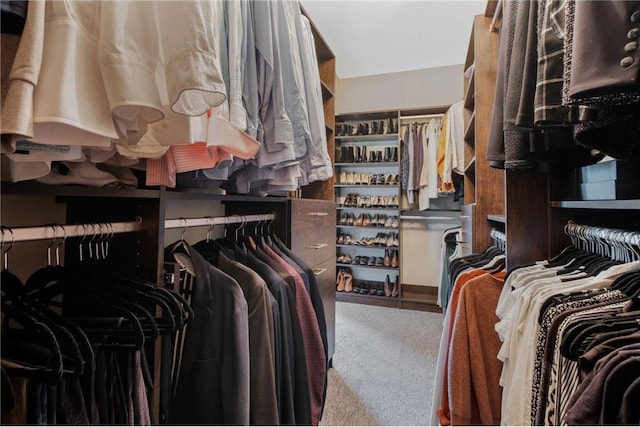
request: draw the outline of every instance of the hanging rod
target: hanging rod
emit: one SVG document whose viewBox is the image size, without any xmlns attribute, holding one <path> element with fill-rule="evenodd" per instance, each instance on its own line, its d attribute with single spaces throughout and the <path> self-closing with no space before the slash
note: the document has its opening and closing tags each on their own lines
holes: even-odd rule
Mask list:
<svg viewBox="0 0 640 427">
<path fill-rule="evenodd" d="M 402 215 L 401 214 L 400 219 L 411 220 L 451 220 L 460 221 L 460 217 L 456 217 L 436 216 L 416 216 Z"/>
<path fill-rule="evenodd" d="M 275 218 L 275 214 L 265 214 L 243 215 L 237 215 L 222 217 L 185 218 L 171 219 L 165 220 L 164 227 L 166 229 L 183 228 L 203 226 L 222 225 L 236 223 L 245 223 L 261 221 L 274 220 Z"/>
<path fill-rule="evenodd" d="M 436 118 L 440 118 L 444 117 L 444 113 L 437 113 L 435 114 L 416 115 L 408 116 L 400 116 L 400 120 L 408 120 L 419 119 Z"/>
<path fill-rule="evenodd" d="M 129 222 L 109 222 L 82 224 L 54 224 L 42 226 L 24 227 L 7 227 L 3 226 L 2 231 L 3 243 L 43 240 L 58 239 L 100 234 L 120 234 L 140 231 L 142 226 L 142 219 L 138 217 L 138 220 Z"/>
</svg>

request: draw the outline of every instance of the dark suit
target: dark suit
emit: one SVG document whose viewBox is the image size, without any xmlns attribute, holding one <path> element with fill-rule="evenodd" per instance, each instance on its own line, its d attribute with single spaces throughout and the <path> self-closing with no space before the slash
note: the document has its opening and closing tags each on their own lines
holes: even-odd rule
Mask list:
<svg viewBox="0 0 640 427">
<path fill-rule="evenodd" d="M 169 422 L 176 424 L 202 424 L 249 425 L 249 348 L 247 303 L 239 286 L 231 277 L 214 267 L 193 249 L 189 249 L 196 276 L 191 305 L 195 314 L 194 318 L 187 326 L 186 335 L 175 393 L 172 403 Z"/>
<path fill-rule="evenodd" d="M 275 425 L 279 424 L 275 379 L 274 329 L 273 316 L 269 291 L 265 282 L 257 273 L 220 252 L 218 256 L 218 267 L 236 280 L 242 289 L 248 306 L 249 314 L 250 397 L 250 424 L 255 425 Z"/>
<path fill-rule="evenodd" d="M 285 280 L 266 263 L 257 258 L 253 253 L 235 252 L 236 259 L 257 272 L 265 281 L 271 292 L 278 303 L 280 311 L 281 346 L 280 353 L 281 369 L 279 379 L 280 388 L 279 403 L 281 424 L 286 425 L 298 424 L 311 425 L 311 407 L 303 339 L 295 306 L 295 299 Z"/>
</svg>

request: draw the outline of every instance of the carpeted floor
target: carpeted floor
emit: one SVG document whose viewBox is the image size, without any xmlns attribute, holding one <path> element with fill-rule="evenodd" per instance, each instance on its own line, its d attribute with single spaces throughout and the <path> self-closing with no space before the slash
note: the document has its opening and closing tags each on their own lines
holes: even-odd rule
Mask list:
<svg viewBox="0 0 640 427">
<path fill-rule="evenodd" d="M 321 425 L 429 425 L 434 374 L 436 366 L 443 314 L 387 308 L 348 303 L 336 303 L 336 349 L 329 375 L 326 405 Z"/>
</svg>

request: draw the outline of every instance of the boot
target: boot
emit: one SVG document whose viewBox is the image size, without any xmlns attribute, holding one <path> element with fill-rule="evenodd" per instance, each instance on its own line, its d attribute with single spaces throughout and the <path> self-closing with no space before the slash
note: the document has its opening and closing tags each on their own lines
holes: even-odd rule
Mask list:
<svg viewBox="0 0 640 427">
<path fill-rule="evenodd" d="M 355 161 L 354 148 L 355 147 L 343 147 L 344 152 L 343 153 L 343 162 L 346 163 L 352 163 Z"/>
<path fill-rule="evenodd" d="M 386 278 L 384 284 L 384 292 L 387 297 L 391 297 L 393 292 L 393 288 L 391 282 L 390 284 L 390 280 L 389 275 L 386 275 Z"/>
<path fill-rule="evenodd" d="M 399 275 L 396 275 L 395 281 L 392 290 L 392 295 L 393 297 L 397 297 L 399 294 L 399 286 L 400 288 L 399 279 Z"/>
<path fill-rule="evenodd" d="M 392 150 L 392 160 L 390 161 L 397 162 L 398 162 L 398 147 L 393 147 Z"/>
<path fill-rule="evenodd" d="M 398 251 L 392 251 L 393 253 L 393 255 L 391 259 L 391 267 L 396 268 L 400 267 L 399 266 L 399 264 Z"/>
<path fill-rule="evenodd" d="M 383 162 L 390 162 L 390 147 L 385 147 L 384 154 Z"/>
<path fill-rule="evenodd" d="M 371 134 L 378 134 L 378 121 L 372 121 L 371 130 Z"/>
</svg>

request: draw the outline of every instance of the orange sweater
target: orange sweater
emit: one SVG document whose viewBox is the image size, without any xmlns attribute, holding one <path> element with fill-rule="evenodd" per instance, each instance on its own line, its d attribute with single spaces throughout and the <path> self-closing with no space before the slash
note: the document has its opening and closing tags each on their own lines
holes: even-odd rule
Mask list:
<svg viewBox="0 0 640 427">
<path fill-rule="evenodd" d="M 497 357 L 501 343 L 494 327 L 498 320 L 495 311 L 504 282 L 504 278 L 496 278 L 488 273 L 471 280 L 469 280 L 461 291 L 458 308 L 453 326 L 449 354 L 449 404 L 452 425 L 500 425 L 501 398 L 502 390 L 499 384 L 502 367 L 502 363 Z"/>
</svg>

